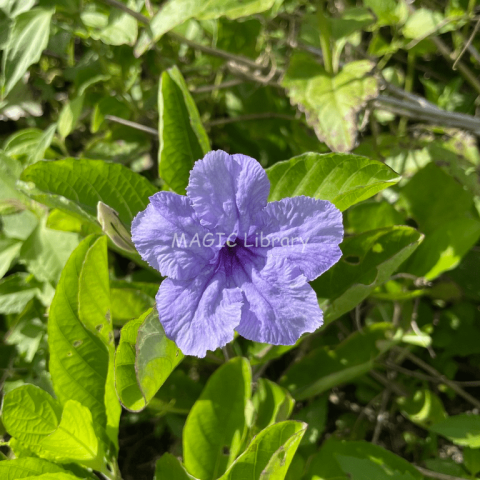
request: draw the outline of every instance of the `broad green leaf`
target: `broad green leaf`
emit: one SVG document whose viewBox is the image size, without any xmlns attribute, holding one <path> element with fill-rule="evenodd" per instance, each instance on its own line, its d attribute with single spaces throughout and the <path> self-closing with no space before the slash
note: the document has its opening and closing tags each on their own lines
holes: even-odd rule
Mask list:
<svg viewBox="0 0 480 480">
<path fill-rule="evenodd" d="M 397 402 L 400 407 L 403 414 L 411 421 L 425 428 L 437 423 L 445 419 L 447 415 L 441 400 L 435 393 L 427 389 L 422 389 L 416 391 L 413 397 L 402 397 L 398 398 Z"/>
<path fill-rule="evenodd" d="M 95 433 L 92 421 L 92 416 L 89 410 L 78 402 L 74 400 L 69 400 L 65 403 L 60 422 L 56 430 L 49 435 L 43 438 L 39 443 L 42 455 L 62 463 L 76 462 L 96 470 L 101 470 L 103 465 L 103 453 Z"/>
<path fill-rule="evenodd" d="M 0 279 L 2 279 L 7 272 L 14 261 L 17 257 L 22 247 L 22 243 L 16 239 L 4 238 L 0 238 Z"/>
<path fill-rule="evenodd" d="M 158 96 L 160 145 L 159 150 L 159 175 L 171 189 L 180 194 L 185 194 L 185 189 L 187 185 L 190 171 L 197 160 L 201 159 L 210 149 L 209 141 L 200 119 L 198 111 L 178 67 L 173 67 L 163 72 L 160 81 Z"/>
<path fill-rule="evenodd" d="M 0 200 L 12 199 L 21 201 L 27 198 L 23 194 L 16 189 L 16 182 L 19 176 L 22 167 L 20 162 L 1 152 L 0 153 Z"/>
<path fill-rule="evenodd" d="M 405 271 L 412 274 L 432 280 L 444 272 L 455 268 L 460 262 L 463 257 L 477 241 L 480 236 L 480 218 L 474 208 L 474 201 L 472 193 L 465 189 L 452 177 L 432 162 L 416 174 L 401 191 L 401 200 L 406 207 L 409 215 L 413 217 L 419 226 L 419 230 L 426 234 L 424 242 L 406 264 Z"/>
<path fill-rule="evenodd" d="M 146 208 L 149 196 L 153 195 L 157 190 L 146 178 L 121 165 L 97 160 L 79 159 L 70 158 L 53 162 L 39 162 L 29 167 L 22 173 L 21 180 L 34 183 L 36 188 L 30 191 L 29 195 L 36 200 L 47 205 L 69 213 L 81 219 L 96 223 L 97 203 L 101 201 L 117 211 L 122 222 L 129 226 L 134 216 L 140 211 Z"/>
<path fill-rule="evenodd" d="M 65 104 L 62 109 L 59 116 L 57 127 L 58 132 L 61 138 L 65 139 L 75 128 L 79 118 L 82 111 L 84 100 L 84 95 L 80 95 Z"/>
<path fill-rule="evenodd" d="M 169 453 L 166 453 L 157 461 L 156 466 L 154 480 L 197 480 L 186 471 L 184 467 L 176 457 Z"/>
<path fill-rule="evenodd" d="M 260 378 L 257 383 L 257 388 L 252 398 L 256 413 L 256 418 L 255 422 L 257 430 L 261 430 L 275 423 L 288 419 L 290 415 L 295 403 L 288 391 L 268 379 Z"/>
<path fill-rule="evenodd" d="M 328 412 L 328 394 L 324 394 L 315 399 L 293 415 L 292 419 L 305 422 L 308 426 L 305 434 L 301 441 L 301 445 L 316 445 L 326 427 Z"/>
<path fill-rule="evenodd" d="M 283 480 L 285 476 L 298 446 L 306 430 L 307 426 L 305 423 L 293 421 L 285 421 L 270 426 L 263 430 L 256 436 L 253 439 L 243 454 L 239 456 L 226 472 L 219 480 L 242 480 L 247 478 L 253 480 Z"/>
<path fill-rule="evenodd" d="M 25 264 L 29 272 L 33 274 L 39 281 L 48 281 L 55 285 L 58 281 L 62 270 L 71 253 L 75 249 L 79 242 L 77 234 L 66 232 L 60 232 L 46 228 L 44 219 L 42 220 L 29 237 L 25 240 L 20 251 L 21 263 Z"/>
<path fill-rule="evenodd" d="M 324 312 L 325 323 L 329 323 L 352 309 L 364 299 L 378 286 L 386 282 L 390 277 L 418 246 L 422 240 L 423 236 L 411 227 L 403 226 L 393 227 L 366 232 L 356 236 L 346 238 L 341 245 L 343 256 L 337 264 L 319 278 L 312 283 Z"/>
<path fill-rule="evenodd" d="M 262 12 L 271 8 L 274 4 L 276 0 L 245 0 L 240 3 L 236 0 L 211 0 L 207 1 L 197 0 L 169 0 L 162 7 L 149 23 L 150 31 L 142 33 L 135 48 L 135 56 L 140 56 L 147 50 L 151 43 L 155 43 L 166 33 L 183 23 L 192 18 L 196 18 L 200 20 L 207 20 L 216 19 L 224 16 L 230 19 L 234 19 L 251 15 Z"/>
<path fill-rule="evenodd" d="M 269 201 L 279 200 L 283 198 L 304 195 L 332 202 L 342 211 L 355 204 L 371 197 L 380 191 L 398 182 L 400 178 L 396 173 L 383 163 L 363 157 L 351 154 L 332 153 L 328 154 L 307 153 L 286 161 L 277 163 L 266 170 L 271 184 Z"/>
<path fill-rule="evenodd" d="M 247 431 L 246 418 L 246 410 L 251 394 L 251 373 L 250 366 L 245 358 L 236 357 L 220 367 L 209 379 L 200 397 L 194 405 L 187 418 L 183 433 L 183 442 L 184 462 L 188 472 L 201 480 L 214 480 L 224 473 L 240 452 Z"/>
<path fill-rule="evenodd" d="M 36 0 L 0 0 L 0 10 L 3 10 L 10 18 L 14 18 L 20 14 L 29 10 L 34 6 Z"/>
<path fill-rule="evenodd" d="M 319 452 L 315 456 L 311 458 L 305 478 L 310 479 L 318 478 L 332 480 L 346 480 L 356 477 L 351 477 L 344 471 L 351 468 L 345 464 L 345 461 L 341 462 L 341 457 L 349 457 L 367 461 L 381 468 L 381 472 L 376 476 L 369 476 L 368 480 L 398 478 L 398 480 L 424 480 L 423 476 L 414 466 L 404 459 L 381 447 L 371 443 L 356 441 L 339 441 L 333 437 L 323 443 Z M 360 473 L 370 465 L 364 464 L 362 469 L 357 471 Z M 397 478 L 393 475 L 401 475 Z"/>
<path fill-rule="evenodd" d="M 294 363 L 280 380 L 280 384 L 288 389 L 296 400 L 302 400 L 322 393 L 337 385 L 349 382 L 369 372 L 374 366 L 375 359 L 395 344 L 392 327 L 390 323 L 378 323 L 367 327 L 360 331 L 354 333 L 332 350 L 327 347 L 321 347 L 312 351 L 298 362 Z"/>
<path fill-rule="evenodd" d="M 25 479 L 23 480 L 77 480 L 80 478 L 70 473 L 64 472 L 59 472 L 57 473 L 48 473 L 37 476 L 33 476 L 25 477 Z"/>
<path fill-rule="evenodd" d="M 60 422 L 61 414 L 61 406 L 45 391 L 33 385 L 25 385 L 11 391 L 5 395 L 2 410 L 2 421 L 8 433 L 36 453 L 39 454 L 40 450 L 38 446 L 41 441 L 56 430 Z"/>
<path fill-rule="evenodd" d="M 473 449 L 466 446 L 463 450 L 463 458 L 465 466 L 470 472 L 474 477 L 480 470 L 480 449 Z"/>
<path fill-rule="evenodd" d="M 378 83 L 375 77 L 368 74 L 374 66 L 369 60 L 361 60 L 348 63 L 338 74 L 334 75 L 327 73 L 322 66 L 309 54 L 301 52 L 293 55 L 288 69 L 282 81 L 282 85 L 286 88 L 292 103 L 305 113 L 308 124 L 313 127 L 320 141 L 325 142 L 332 151 L 345 152 L 352 150 L 355 146 L 357 134 L 357 113 L 365 106 L 366 102 L 378 95 Z"/>
<path fill-rule="evenodd" d="M 480 448 L 480 415 L 469 415 L 463 414 L 449 417 L 440 422 L 436 423 L 430 427 L 430 430 L 447 438 L 457 445 L 473 448 Z"/>
<path fill-rule="evenodd" d="M 50 30 L 50 24 L 53 11 L 40 8 L 35 8 L 20 14 L 16 17 L 10 34 L 8 42 L 3 53 L 3 96 L 6 96 L 23 76 L 31 65 L 39 61 L 43 50 L 47 46 Z"/>
<path fill-rule="evenodd" d="M 128 409 L 134 411 L 142 411 L 151 400 L 178 364 L 183 359 L 183 355 L 173 342 L 167 338 L 162 327 L 155 309 L 150 309 L 137 319 L 131 321 L 125 325 L 121 332 L 120 342 L 116 352 L 115 361 L 115 373 L 117 393 L 123 405 Z"/>
<path fill-rule="evenodd" d="M 405 225 L 405 218 L 387 201 L 375 202 L 377 201 L 370 201 L 356 205 L 348 210 L 346 217 L 346 230 L 353 233 L 362 233 L 366 231 L 389 227 L 396 225 Z"/>
<path fill-rule="evenodd" d="M 393 25 L 402 24 L 407 18 L 409 13 L 407 3 L 403 0 L 364 0 L 364 6 L 371 9 L 377 17 L 377 22 L 376 26 L 379 27 L 387 25 Z"/>
<path fill-rule="evenodd" d="M 411 39 L 424 38 L 438 30 L 438 25 L 444 20 L 443 16 L 440 12 L 434 11 L 424 8 L 420 8 L 411 14 L 408 18 L 402 30 L 404 37 Z"/>
<path fill-rule="evenodd" d="M 38 140 L 35 150 L 29 159 L 29 163 L 35 163 L 43 159 L 45 152 L 51 144 L 56 130 L 57 130 L 57 124 L 53 124 L 42 132 Z"/>
<path fill-rule="evenodd" d="M 10 275 L 0 281 L 0 314 L 6 314 L 19 313 L 23 310 L 30 300 L 40 295 L 42 286 L 33 276 L 25 273 L 17 273 Z"/>
<path fill-rule="evenodd" d="M 105 116 L 108 115 L 118 116 L 119 117 L 128 119 L 130 112 L 129 108 L 126 104 L 115 97 L 107 96 L 109 97 L 104 97 L 95 105 L 92 116 L 91 127 L 91 132 L 96 133 L 100 128 L 105 120 Z"/>
<path fill-rule="evenodd" d="M 133 284 L 131 285 L 127 284 L 118 287 L 112 286 L 111 291 L 111 296 L 112 318 L 114 325 L 123 325 L 128 321 L 132 320 L 139 317 L 147 310 L 153 306 L 155 302 L 155 293 L 151 296 L 141 288 Z M 155 289 L 158 290 L 158 285 L 154 284 Z"/>
<path fill-rule="evenodd" d="M 400 472 L 396 471 L 392 472 L 387 466 L 380 465 L 370 459 L 365 459 L 340 455 L 336 455 L 337 462 L 350 479 L 355 480 L 370 480 L 373 478 L 380 478 L 387 477 L 391 480 L 413 480 L 415 479 L 410 472 Z"/>
<path fill-rule="evenodd" d="M 49 368 L 54 388 L 58 398 L 63 405 L 70 399 L 79 401 L 91 411 L 94 423 L 107 430 L 112 441 L 116 442 L 120 409 L 115 398 L 112 371 L 112 345 L 113 339 L 111 333 L 105 334 L 111 328 L 109 320 L 108 287 L 108 265 L 106 265 L 106 238 L 92 235 L 83 240 L 72 254 L 62 272 L 50 310 L 48 325 L 48 338 L 50 353 L 50 363 Z M 89 284 L 95 274 L 99 277 L 94 284 Z M 94 285 L 99 295 L 95 299 Z M 102 261 L 97 260 L 103 257 Z"/>
<path fill-rule="evenodd" d="M 28 457 L 24 458 L 17 458 L 6 461 L 0 461 L 0 477 L 3 480 L 16 480 L 31 476 L 34 474 L 38 476 L 47 473 L 59 473 L 64 472 L 63 468 L 49 461 L 40 458 L 32 457 Z"/>
</svg>

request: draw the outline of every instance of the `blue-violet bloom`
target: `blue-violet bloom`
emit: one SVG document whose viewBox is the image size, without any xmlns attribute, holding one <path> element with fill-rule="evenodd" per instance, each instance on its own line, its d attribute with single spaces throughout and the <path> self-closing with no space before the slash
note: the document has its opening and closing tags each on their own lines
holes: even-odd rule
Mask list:
<svg viewBox="0 0 480 480">
<path fill-rule="evenodd" d="M 309 283 L 334 265 L 342 257 L 339 245 L 343 238 L 342 214 L 331 202 L 302 196 L 267 203 L 270 187 L 266 172 L 256 160 L 241 154 L 230 155 L 220 150 L 209 152 L 203 159 L 196 162 L 191 172 L 186 197 L 166 190 L 153 195 L 147 208 L 136 216 L 132 224 L 132 239 L 142 258 L 167 278 L 161 283 L 156 299 L 159 317 L 168 338 L 174 341 L 184 354 L 205 357 L 207 350 L 215 350 L 233 340 L 235 330 L 246 339 L 277 345 L 293 345 L 303 333 L 314 331 L 323 324 L 323 315 L 314 292 Z"/>
</svg>

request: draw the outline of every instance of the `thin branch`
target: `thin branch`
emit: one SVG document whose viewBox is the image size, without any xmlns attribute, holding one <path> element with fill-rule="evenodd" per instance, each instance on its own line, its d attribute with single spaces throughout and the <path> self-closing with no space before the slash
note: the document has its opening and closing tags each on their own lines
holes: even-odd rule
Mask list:
<svg viewBox="0 0 480 480">
<path fill-rule="evenodd" d="M 404 397 L 409 396 L 409 392 L 405 388 L 399 384 L 388 379 L 382 374 L 375 370 L 371 370 L 369 373 L 373 378 L 386 387 L 391 389 L 393 393 L 399 396 L 403 396 Z"/>
<path fill-rule="evenodd" d="M 453 390 L 460 396 L 477 408 L 480 408 L 480 401 L 468 393 L 456 383 L 443 375 L 434 368 L 415 355 L 410 352 L 409 350 L 398 347 L 394 347 L 394 350 L 402 355 L 433 376 L 441 380 L 441 382 L 448 386 Z"/>
<path fill-rule="evenodd" d="M 136 19 L 141 23 L 147 26 L 150 24 L 150 20 L 145 16 L 140 13 L 135 11 L 131 9 L 125 4 L 117 0 L 100 0 L 104 3 L 123 11 L 129 15 Z"/>
<path fill-rule="evenodd" d="M 440 480 L 464 480 L 464 478 L 460 477 L 453 476 L 446 474 L 441 473 L 432 471 L 416 465 L 414 465 L 415 468 L 426 477 L 433 478 Z"/>
<path fill-rule="evenodd" d="M 479 19 L 475 25 L 475 26 L 471 35 L 469 38 L 453 64 L 452 67 L 453 70 L 456 70 L 457 64 L 460 60 L 461 58 L 472 42 L 477 32 L 480 27 L 480 17 Z"/>
<path fill-rule="evenodd" d="M 190 91 L 195 94 L 196 93 L 206 93 L 217 90 L 232 87 L 245 83 L 245 80 L 241 79 L 235 79 L 228 81 L 215 85 L 216 84 L 210 85 L 204 85 L 191 90 Z"/>
<path fill-rule="evenodd" d="M 388 401 L 389 401 L 391 394 L 391 388 L 386 388 L 382 395 L 382 399 L 380 409 L 376 419 L 377 420 L 375 426 L 374 432 L 372 438 L 371 443 L 377 444 L 386 419 Z"/>
<path fill-rule="evenodd" d="M 142 131 L 158 138 L 159 135 L 157 130 L 141 124 L 127 120 L 121 118 L 116 116 L 110 115 L 105 115 L 105 119 L 110 121 Z"/>
<path fill-rule="evenodd" d="M 480 119 L 470 115 L 461 114 L 454 112 L 448 112 L 439 109 L 435 110 L 428 108 L 421 107 L 412 103 L 404 101 L 385 95 L 381 95 L 372 101 L 373 105 L 378 108 L 389 111 L 396 114 L 437 125 L 463 129 L 472 132 L 480 137 Z"/>
<path fill-rule="evenodd" d="M 265 113 L 251 114 L 234 117 L 228 117 L 216 119 L 205 123 L 205 127 L 209 127 L 226 124 L 246 121 L 250 121 L 266 119 L 281 119 L 293 121 L 298 119 L 296 117 L 284 114 L 272 112 L 270 113 Z"/>
</svg>

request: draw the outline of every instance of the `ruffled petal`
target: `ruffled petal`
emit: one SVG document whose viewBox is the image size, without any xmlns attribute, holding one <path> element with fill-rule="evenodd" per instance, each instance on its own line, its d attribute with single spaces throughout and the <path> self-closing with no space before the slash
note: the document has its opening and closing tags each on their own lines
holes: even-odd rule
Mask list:
<svg viewBox="0 0 480 480">
<path fill-rule="evenodd" d="M 249 261 L 240 257 L 241 268 L 234 269 L 234 283 L 241 288 L 245 298 L 240 325 L 235 329 L 239 334 L 246 338 L 254 341 L 276 345 L 293 345 L 303 333 L 316 331 L 323 323 L 323 315 L 318 303 L 316 295 L 299 269 L 293 266 L 287 261 L 283 259 L 267 260 L 267 262 Z"/>
<path fill-rule="evenodd" d="M 268 178 L 263 168 L 255 159 L 241 154 L 230 155 L 223 151 L 219 150 L 208 153 L 203 159 L 196 162 L 190 176 L 187 194 L 202 224 L 208 228 L 225 234 L 226 238 L 230 235 L 242 235 L 247 232 L 256 214 L 266 205 L 270 187 Z"/>
<path fill-rule="evenodd" d="M 201 225 L 187 197 L 170 192 L 162 191 L 150 197 L 150 203 L 147 208 L 136 216 L 132 223 L 132 240 L 141 257 L 164 276 L 168 276 L 178 279 L 184 279 L 191 278 L 201 272 L 204 267 L 210 263 L 215 256 L 219 247 L 215 247 L 218 243 L 218 239 Z"/>
<path fill-rule="evenodd" d="M 156 302 L 160 320 L 168 338 L 174 341 L 184 354 L 202 357 L 206 355 L 207 350 L 215 350 L 233 340 L 235 328 L 240 322 L 243 299 L 240 289 L 235 287 L 228 289 L 226 276 L 224 270 L 211 266 L 194 278 L 186 281 L 167 279 L 163 281 L 156 297 Z"/>
<path fill-rule="evenodd" d="M 266 255 L 270 258 L 285 259 L 293 266 L 297 266 L 306 277 L 308 281 L 312 281 L 334 265 L 341 257 L 342 253 L 338 245 L 343 241 L 342 213 L 330 202 L 303 196 L 299 196 L 269 203 L 262 213 L 263 223 L 256 232 L 257 243 L 261 245 L 262 236 L 264 248 L 253 248 L 257 255 Z"/>
</svg>

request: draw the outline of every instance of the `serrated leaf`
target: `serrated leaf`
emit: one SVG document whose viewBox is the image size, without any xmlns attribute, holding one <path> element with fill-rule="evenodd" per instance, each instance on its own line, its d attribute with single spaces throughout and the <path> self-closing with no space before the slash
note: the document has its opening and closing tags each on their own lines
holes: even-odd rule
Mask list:
<svg viewBox="0 0 480 480">
<path fill-rule="evenodd" d="M 242 455 L 234 462 L 223 476 L 218 480 L 242 480 L 246 478 L 254 480 L 283 480 L 285 476 L 298 446 L 306 430 L 307 426 L 305 423 L 293 421 L 286 421 L 272 425 L 261 431 L 258 435 L 254 437 L 250 444 Z"/>
<path fill-rule="evenodd" d="M 150 309 L 137 319 L 130 321 L 123 327 L 115 358 L 115 372 L 117 393 L 123 405 L 131 411 L 139 411 L 143 410 L 160 388 L 178 364 L 183 359 L 183 355 L 176 345 L 170 340 L 166 336 L 155 309 Z"/>
<path fill-rule="evenodd" d="M 352 150 L 355 146 L 357 134 L 357 113 L 365 106 L 366 102 L 378 95 L 378 84 L 377 79 L 369 74 L 373 67 L 372 63 L 367 60 L 356 61 L 346 64 L 338 74 L 334 75 L 327 73 L 324 69 L 311 55 L 304 53 L 295 53 L 291 58 L 289 67 L 282 81 L 282 85 L 286 88 L 292 103 L 300 108 L 306 115 L 307 123 L 313 127 L 320 141 L 325 142 L 333 151 L 344 152 Z"/>
<path fill-rule="evenodd" d="M 375 359 L 394 345 L 396 341 L 392 339 L 392 328 L 390 323 L 378 323 L 364 328 L 361 332 L 354 333 L 332 350 L 327 347 L 321 347 L 312 351 L 298 362 L 292 365 L 281 379 L 280 384 L 288 389 L 296 400 L 302 400 L 322 393 L 337 385 L 349 382 L 367 373 L 373 368 Z"/>
<path fill-rule="evenodd" d="M 473 448 L 480 448 L 480 415 L 469 415 L 463 414 L 448 417 L 442 421 L 430 426 L 430 430 L 447 438 L 457 445 Z"/>
<path fill-rule="evenodd" d="M 359 303 L 364 299 L 378 286 L 386 282 L 404 261 L 409 257 L 422 241 L 423 236 L 413 228 L 405 226 L 395 226 L 393 227 L 366 232 L 356 236 L 346 238 L 341 245 L 343 256 L 337 264 L 312 283 L 312 286 L 317 293 L 321 305 L 324 310 L 324 323 L 329 323 L 355 307 Z"/>
<path fill-rule="evenodd" d="M 251 15 L 262 12 L 274 6 L 275 0 L 245 0 L 240 3 L 236 0 L 211 0 L 206 2 L 201 0 L 169 0 L 163 5 L 161 10 L 150 20 L 149 31 L 142 33 L 136 46 L 134 52 L 137 57 L 141 56 L 148 48 L 150 44 L 158 41 L 163 35 L 179 25 L 192 18 L 196 18 L 200 20 L 210 20 L 219 18 L 224 16 L 230 19 L 234 19 Z"/>
<path fill-rule="evenodd" d="M 367 199 L 384 189 L 397 183 L 401 178 L 395 172 L 383 163 L 360 156 L 349 154 L 334 153 L 328 154 L 307 153 L 283 162 L 279 162 L 266 170 L 271 186 L 269 201 L 279 200 L 283 198 L 304 195 L 324 200 L 329 200 L 342 211 L 359 202 Z"/>
<path fill-rule="evenodd" d="M 190 171 L 197 160 L 201 159 L 210 149 L 209 141 L 200 119 L 199 113 L 185 83 L 181 73 L 177 67 L 173 67 L 162 73 L 158 96 L 159 120 L 159 136 L 160 144 L 158 157 L 159 161 L 159 175 L 171 189 L 180 194 L 185 194 L 185 189 L 187 185 Z"/>
<path fill-rule="evenodd" d="M 20 80 L 31 65 L 39 61 L 43 50 L 47 46 L 50 30 L 51 17 L 55 11 L 39 8 L 35 8 L 20 14 L 16 17 L 10 34 L 8 42 L 3 53 L 3 69 L 4 83 L 3 96 L 5 96 L 12 90 L 16 83 Z"/>
<path fill-rule="evenodd" d="M 146 208 L 148 201 L 148 197 L 156 193 L 157 189 L 144 177 L 119 164 L 95 160 L 69 158 L 53 162 L 39 162 L 28 167 L 21 175 L 21 180 L 34 183 L 36 188 L 28 193 L 32 198 L 51 207 L 57 208 L 79 218 L 96 224 L 97 206 L 99 200 L 117 211 L 122 222 L 129 226 L 134 216 L 140 211 Z"/>
<path fill-rule="evenodd" d="M 113 377 L 113 338 L 109 321 L 108 284 L 108 266 L 106 262 L 106 238 L 92 235 L 83 240 L 70 257 L 61 275 L 50 310 L 48 325 L 48 340 L 50 352 L 50 361 L 49 368 L 54 388 L 58 398 L 63 405 L 70 399 L 79 401 L 91 411 L 95 423 L 106 430 L 111 440 L 116 443 L 120 410 L 114 390 Z M 95 286 L 98 290 L 98 295 L 91 289 Z M 97 276 L 95 283 L 90 283 L 95 275 Z"/>
<path fill-rule="evenodd" d="M 187 418 L 183 433 L 183 442 L 184 462 L 188 472 L 202 480 L 214 480 L 224 473 L 240 452 L 247 431 L 246 418 L 246 408 L 251 396 L 251 372 L 249 362 L 244 358 L 236 357 L 220 367 L 209 379 L 200 397 L 192 408 Z"/>
</svg>

